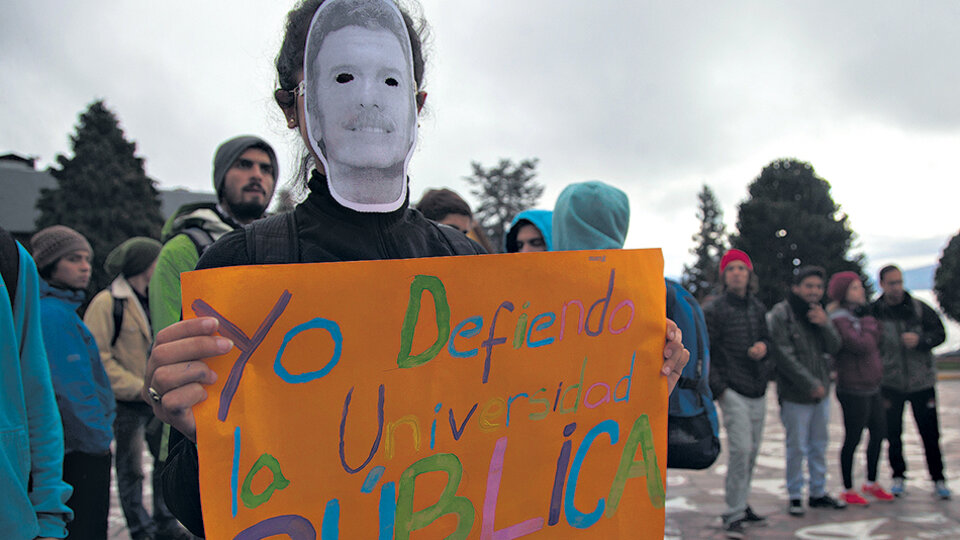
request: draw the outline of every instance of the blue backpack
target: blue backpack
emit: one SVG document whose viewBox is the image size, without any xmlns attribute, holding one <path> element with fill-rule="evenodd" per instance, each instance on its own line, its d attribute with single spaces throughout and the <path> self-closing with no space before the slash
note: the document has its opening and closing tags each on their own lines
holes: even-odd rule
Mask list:
<svg viewBox="0 0 960 540">
<path fill-rule="evenodd" d="M 677 324 L 682 333 L 682 343 L 690 353 L 689 361 L 683 370 L 678 383 L 669 399 L 668 422 L 668 449 L 667 468 L 690 469 L 705 469 L 714 463 L 720 451 L 718 418 L 709 384 L 709 341 L 703 312 L 695 298 L 678 283 L 666 279 L 666 315 Z"/>
</svg>

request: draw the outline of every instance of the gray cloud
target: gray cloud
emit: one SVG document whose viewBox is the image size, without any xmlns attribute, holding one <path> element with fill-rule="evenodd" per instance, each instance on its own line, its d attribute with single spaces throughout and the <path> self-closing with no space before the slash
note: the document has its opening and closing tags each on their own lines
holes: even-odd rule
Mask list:
<svg viewBox="0 0 960 540">
<path fill-rule="evenodd" d="M 432 57 L 427 72 L 428 114 L 422 121 L 420 146 L 411 164 L 413 196 L 430 186 L 448 185 L 466 194 L 470 189 L 461 179 L 474 159 L 490 165 L 500 158 L 540 157 L 540 180 L 548 186 L 541 205 L 548 208 L 565 183 L 595 178 L 616 184 L 630 194 L 635 218 L 628 245 L 646 245 L 658 238 L 678 274 L 695 228 L 696 193 L 703 182 L 712 185 L 724 206 L 729 230 L 736 224 L 735 205 L 746 196 L 745 187 L 771 159 L 787 155 L 809 160 L 837 187 L 854 224 L 871 224 L 877 231 L 860 231 L 867 253 L 888 253 L 878 237 L 900 233 L 881 229 L 890 221 L 871 217 L 885 205 L 877 186 L 903 177 L 882 177 L 883 170 L 906 170 L 922 162 L 925 174 L 909 184 L 912 191 L 956 190 L 956 174 L 934 148 L 949 148 L 960 139 L 960 103 L 953 94 L 960 85 L 960 33 L 955 31 L 960 5 L 952 1 L 901 2 L 883 1 L 826 2 L 746 1 L 720 3 L 491 1 L 479 3 L 424 0 L 423 12 L 433 27 Z M 104 97 L 147 162 L 148 172 L 163 184 L 210 190 L 210 160 L 217 143 L 237 133 L 257 133 L 277 145 L 283 171 L 291 172 L 296 147 L 270 99 L 274 81 L 271 61 L 279 45 L 287 3 L 263 2 L 61 3 L 43 0 L 14 6 L 0 22 L 0 149 L 38 155 L 48 163 L 56 152 L 66 152 L 77 113 L 95 98 Z M 872 135 L 889 166 L 876 166 L 862 177 L 838 166 L 850 155 L 862 160 L 871 152 L 855 148 Z M 927 215 L 946 215 L 957 192 L 924 200 Z M 942 219 L 933 230 L 904 230 L 900 249 L 921 245 L 911 239 L 940 233 Z M 887 150 L 898 138 L 932 142 L 894 155 Z"/>
</svg>

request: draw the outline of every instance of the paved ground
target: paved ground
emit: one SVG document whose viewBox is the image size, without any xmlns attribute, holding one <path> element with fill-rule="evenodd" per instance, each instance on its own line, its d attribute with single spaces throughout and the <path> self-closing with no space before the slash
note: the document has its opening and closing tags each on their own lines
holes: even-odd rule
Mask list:
<svg viewBox="0 0 960 540">
<path fill-rule="evenodd" d="M 956 495 L 953 501 L 943 501 L 934 497 L 932 484 L 927 473 L 921 443 L 911 415 L 905 412 L 904 442 L 908 465 L 907 495 L 889 503 L 874 502 L 869 508 L 848 508 L 843 511 L 812 509 L 801 519 L 787 515 L 784 475 L 784 436 L 773 384 L 768 392 L 768 410 L 763 443 L 754 477 L 750 502 L 755 511 L 768 517 L 769 525 L 748 530 L 747 537 L 753 539 L 778 539 L 797 538 L 809 540 L 832 539 L 892 540 L 960 539 L 960 379 L 940 380 L 938 389 L 941 441 L 948 480 Z M 723 486 L 726 470 L 726 454 L 722 452 L 715 465 L 706 471 L 668 471 L 668 482 L 665 539 L 724 539 L 719 517 L 723 510 Z M 844 435 L 839 405 L 833 397 L 828 458 L 828 490 L 835 495 L 841 487 L 839 468 L 839 450 Z M 114 481 L 110 519 L 110 540 L 130 540 L 120 511 Z M 865 439 L 858 449 L 854 480 L 856 487 L 863 483 Z M 889 488 L 890 470 L 883 447 L 880 466 L 879 480 Z M 149 482 L 145 482 L 145 499 L 149 500 Z M 151 462 L 145 453 L 145 463 Z"/>
<path fill-rule="evenodd" d="M 907 495 L 892 502 L 874 502 L 867 508 L 848 508 L 843 510 L 809 509 L 803 518 L 795 518 L 786 512 L 784 437 L 774 385 L 769 386 L 764 437 L 752 486 L 751 504 L 755 511 L 768 517 L 768 526 L 748 529 L 747 539 L 836 539 L 849 538 L 878 540 L 960 538 L 960 450 L 960 380 L 941 380 L 938 385 L 938 407 L 941 429 L 941 441 L 948 483 L 955 493 L 953 501 L 938 500 L 933 494 L 933 486 L 926 469 L 922 446 L 911 413 L 904 414 L 904 443 L 908 466 Z M 705 539 L 724 538 L 719 517 L 724 509 L 723 486 L 726 470 L 726 454 L 722 452 L 716 464 L 706 471 L 668 471 L 666 539 Z M 839 452 L 844 432 L 839 404 L 834 395 L 830 431 L 830 446 L 828 452 L 828 490 L 835 495 L 842 487 L 839 466 Z M 865 476 L 865 436 L 860 445 L 854 467 L 854 485 L 859 487 Z M 881 454 L 879 481 L 889 488 L 891 469 L 886 461 L 886 442 Z"/>
</svg>

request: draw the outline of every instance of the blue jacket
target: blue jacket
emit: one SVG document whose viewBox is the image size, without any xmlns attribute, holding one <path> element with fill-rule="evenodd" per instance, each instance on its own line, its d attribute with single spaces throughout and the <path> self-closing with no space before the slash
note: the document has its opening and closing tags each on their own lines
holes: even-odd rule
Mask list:
<svg viewBox="0 0 960 540">
<path fill-rule="evenodd" d="M 544 239 L 547 251 L 553 251 L 552 218 L 553 212 L 548 210 L 535 210 L 522 211 L 513 219 L 507 233 L 504 238 L 504 242 L 505 252 L 516 252 L 516 239 L 519 229 L 519 225 L 528 223 L 534 225 L 541 233 Z"/>
<path fill-rule="evenodd" d="M 65 522 L 72 519 L 73 513 L 65 504 L 73 489 L 62 480 L 63 446 L 63 433 L 55 399 L 40 326 L 40 313 L 37 270 L 30 255 L 18 244 L 20 262 L 14 306 L 10 305 L 5 284 L 0 280 L 0 491 L 3 495 L 3 502 L 0 506 L 0 524 L 4 538 L 32 539 L 38 536 L 62 538 L 66 536 Z M 28 481 L 32 479 L 32 490 L 28 491 Z"/>
<path fill-rule="evenodd" d="M 109 380 L 101 363 L 99 352 L 95 339 L 75 311 L 83 300 L 83 292 L 56 288 L 41 279 L 40 290 L 44 342 L 51 370 L 56 398 L 63 423 L 65 449 L 66 453 L 77 451 L 93 454 L 103 454 L 107 452 L 113 436 L 112 426 L 115 414 L 115 402 Z"/>
</svg>

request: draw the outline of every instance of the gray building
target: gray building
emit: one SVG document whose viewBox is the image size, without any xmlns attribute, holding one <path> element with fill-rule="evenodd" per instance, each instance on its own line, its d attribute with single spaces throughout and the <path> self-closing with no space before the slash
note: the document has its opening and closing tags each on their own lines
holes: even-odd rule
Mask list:
<svg viewBox="0 0 960 540">
<path fill-rule="evenodd" d="M 29 239 L 35 231 L 35 223 L 40 213 L 36 206 L 42 188 L 56 188 L 57 182 L 50 173 L 36 169 L 36 158 L 10 154 L 0 155 L 0 226 L 8 230 L 25 246 L 29 246 Z M 164 220 L 173 214 L 181 205 L 194 202 L 216 202 L 216 195 L 212 193 L 194 192 L 183 189 L 174 189 L 170 190 L 160 189 L 161 210 Z"/>
</svg>

